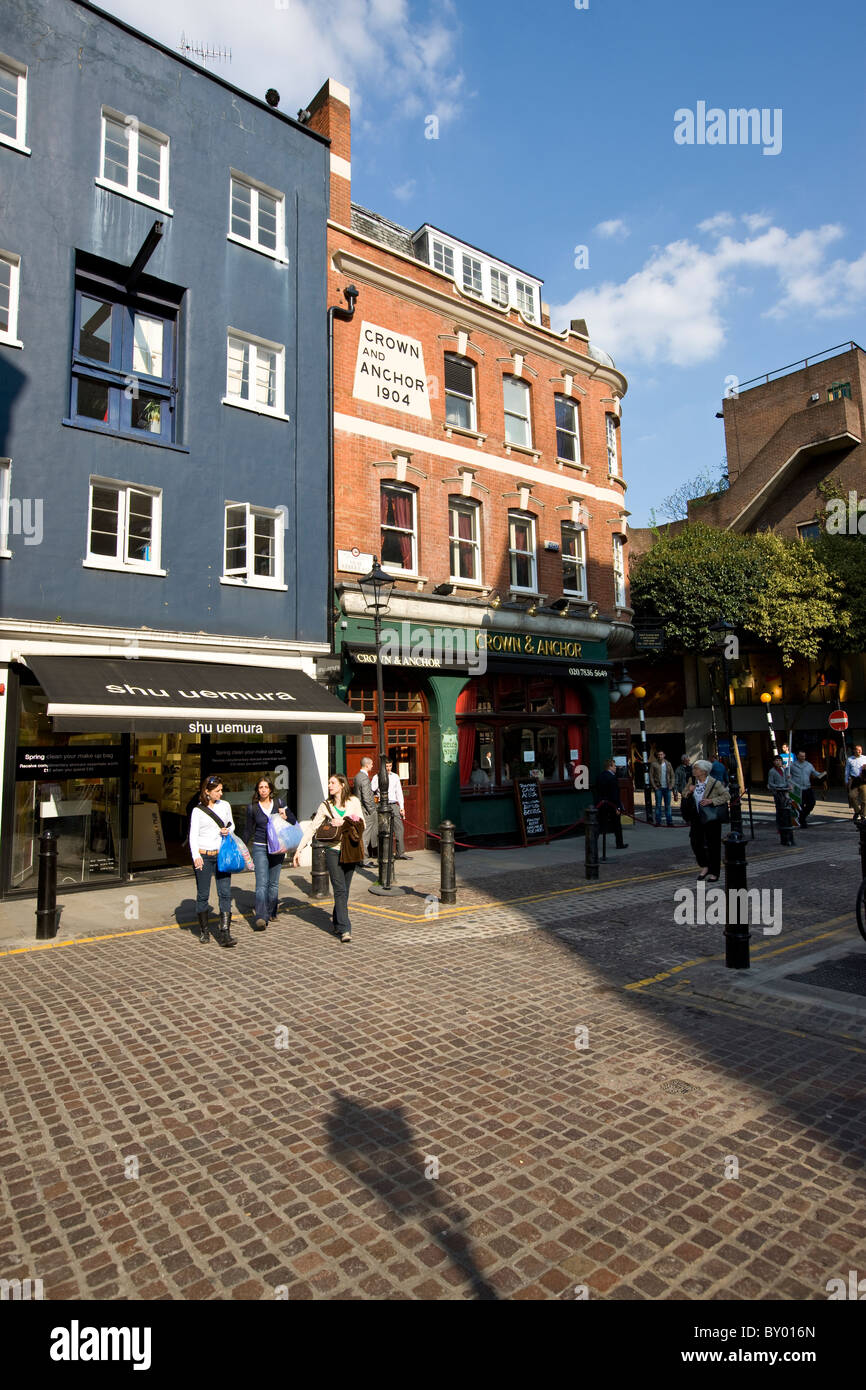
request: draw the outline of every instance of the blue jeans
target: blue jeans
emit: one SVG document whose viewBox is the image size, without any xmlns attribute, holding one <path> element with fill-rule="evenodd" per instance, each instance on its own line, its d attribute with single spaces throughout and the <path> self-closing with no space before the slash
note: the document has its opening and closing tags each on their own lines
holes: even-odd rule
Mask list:
<svg viewBox="0 0 866 1390">
<path fill-rule="evenodd" d="M 671 787 L 654 789 L 655 803 L 655 821 L 656 825 L 661 825 L 662 805 L 664 805 L 666 824 L 673 825 L 671 806 Z"/>
<path fill-rule="evenodd" d="M 254 842 L 252 846 L 256 882 L 255 899 L 255 917 L 265 921 L 276 917 L 278 904 L 280 872 L 285 858 L 284 854 L 270 854 L 266 846 Z"/>
<path fill-rule="evenodd" d="M 349 892 L 356 864 L 341 864 L 339 847 L 327 846 L 326 851 L 326 862 L 334 894 L 334 906 L 332 914 L 332 924 L 337 932 L 351 934 L 352 929 L 348 911 Z"/>
<path fill-rule="evenodd" d="M 197 889 L 197 912 L 207 912 L 209 908 L 209 898 L 211 883 L 215 876 L 216 880 L 219 912 L 231 913 L 231 873 L 217 871 L 217 857 L 202 856 L 203 867 L 195 870 Z"/>
</svg>

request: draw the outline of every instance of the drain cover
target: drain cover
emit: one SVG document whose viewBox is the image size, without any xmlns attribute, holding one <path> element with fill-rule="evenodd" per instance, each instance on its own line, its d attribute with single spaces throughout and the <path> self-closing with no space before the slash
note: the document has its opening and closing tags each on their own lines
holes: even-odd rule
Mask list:
<svg viewBox="0 0 866 1390">
<path fill-rule="evenodd" d="M 816 988 L 830 989 L 866 997 L 866 955 L 852 954 L 841 958 L 822 962 L 810 970 L 800 974 L 792 974 L 785 977 L 790 981 L 810 985 Z"/>
<path fill-rule="evenodd" d="M 686 1094 L 698 1090 L 698 1087 L 679 1080 L 675 1080 L 664 1084 L 661 1088 L 662 1092 L 670 1094 Z"/>
</svg>

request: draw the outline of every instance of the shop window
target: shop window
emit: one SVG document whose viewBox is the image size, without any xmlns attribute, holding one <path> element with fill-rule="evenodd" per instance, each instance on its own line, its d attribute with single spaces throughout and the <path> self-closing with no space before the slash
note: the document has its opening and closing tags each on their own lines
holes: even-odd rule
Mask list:
<svg viewBox="0 0 866 1390">
<path fill-rule="evenodd" d="M 416 489 L 393 483 L 382 483 L 380 496 L 382 565 L 387 570 L 412 574 L 417 572 Z"/>
<path fill-rule="evenodd" d="M 129 294 L 125 288 L 122 267 L 115 267 L 116 281 L 79 271 L 76 277 L 76 297 L 70 408 L 71 422 L 153 443 L 170 443 L 176 440 L 177 401 L 176 348 L 178 306 L 149 293 Z"/>
<path fill-rule="evenodd" d="M 444 363 L 445 405 L 446 423 L 450 425 L 468 430 L 476 430 L 475 379 L 475 368 L 473 363 L 467 359 L 451 354 L 445 354 Z"/>
<path fill-rule="evenodd" d="M 509 552 L 511 589 L 520 591 L 534 593 L 537 589 L 537 571 L 535 525 L 535 519 L 530 515 L 518 512 L 509 512 Z"/>
<path fill-rule="evenodd" d="M 556 436 L 557 442 L 557 458 L 576 465 L 580 463 L 579 410 L 577 402 L 558 394 L 555 399 Z"/>
<path fill-rule="evenodd" d="M 527 384 L 515 376 L 504 376 L 503 383 L 505 442 L 530 449 L 532 440 L 531 433 L 529 389 Z"/>
<path fill-rule="evenodd" d="M 476 794 L 479 788 L 487 790 L 484 778 L 472 774 L 483 770 L 491 791 L 508 789 L 513 778 L 531 776 L 560 786 L 571 785 L 575 767 L 581 763 L 585 745 L 585 719 L 579 694 L 570 683 L 543 676 L 501 676 L 472 679 L 458 698 L 457 706 L 460 785 L 465 794 Z"/>
<path fill-rule="evenodd" d="M 284 590 L 285 509 L 266 509 L 245 504 L 227 503 L 225 514 L 225 564 L 222 582 L 243 584 L 249 586 Z"/>
<path fill-rule="evenodd" d="M 103 107 L 102 124 L 101 175 L 96 181 L 101 185 L 166 212 L 170 212 L 168 204 L 169 158 L 169 141 L 168 137 L 143 125 L 134 117 Z"/>
<path fill-rule="evenodd" d="M 491 725 L 475 724 L 471 730 L 471 742 L 467 738 L 472 764 L 466 763 L 469 768 L 468 781 L 464 782 L 464 765 L 461 757 L 461 785 L 472 794 L 488 794 L 497 784 L 495 731 Z"/>
<path fill-rule="evenodd" d="M 162 494 L 160 490 L 122 483 L 109 479 L 91 478 L 86 567 L 150 573 L 164 576 L 166 571 L 160 567 Z"/>
<path fill-rule="evenodd" d="M 26 154 L 30 153 L 26 146 L 26 105 L 27 67 L 8 56 L 0 54 L 0 143 Z"/>
<path fill-rule="evenodd" d="M 278 259 L 285 259 L 284 194 L 232 171 L 230 182 L 230 223 L 229 238 Z"/>
<path fill-rule="evenodd" d="M 478 503 L 454 497 L 449 500 L 450 563 L 450 579 L 455 582 L 467 581 L 473 583 L 481 583 L 479 526 L 480 508 Z"/>
<path fill-rule="evenodd" d="M 575 524 L 563 522 L 561 526 L 561 548 L 563 577 L 562 581 L 563 593 L 585 599 L 587 594 L 585 530 Z"/>
</svg>

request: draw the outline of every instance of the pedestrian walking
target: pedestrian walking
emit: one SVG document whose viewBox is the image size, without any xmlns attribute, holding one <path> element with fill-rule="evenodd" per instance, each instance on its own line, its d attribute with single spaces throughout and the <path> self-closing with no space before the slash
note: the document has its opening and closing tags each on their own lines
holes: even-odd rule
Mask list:
<svg viewBox="0 0 866 1390">
<path fill-rule="evenodd" d="M 216 867 L 221 841 L 235 829 L 230 803 L 222 800 L 223 784 L 219 776 L 209 776 L 203 780 L 198 805 L 193 808 L 190 818 L 189 844 L 195 871 L 197 890 L 197 915 L 200 928 L 199 941 L 205 945 L 210 939 L 209 916 L 209 897 L 211 884 L 215 877 L 219 912 L 219 927 L 214 928 L 214 936 L 220 947 L 233 947 L 238 943 L 230 934 L 231 912 L 231 873 L 221 871 Z"/>
<path fill-rule="evenodd" d="M 398 775 L 392 770 L 392 764 L 391 760 L 386 760 L 385 765 L 388 782 L 388 800 L 391 806 L 391 821 L 394 828 L 395 846 L 395 859 L 407 859 L 412 858 L 405 853 L 404 821 L 405 815 L 404 799 L 401 782 Z M 379 793 L 379 781 L 378 774 L 372 778 L 371 784 L 374 792 Z"/>
<path fill-rule="evenodd" d="M 863 748 L 859 744 L 854 747 L 852 755 L 848 757 L 845 767 L 845 784 L 850 806 L 853 811 L 854 822 L 866 820 L 866 758 L 863 754 Z"/>
<path fill-rule="evenodd" d="M 790 772 L 795 760 L 793 755 L 790 750 L 788 744 L 783 742 L 781 745 L 781 750 L 779 755 L 783 768 L 786 772 Z"/>
<path fill-rule="evenodd" d="M 254 931 L 265 931 L 269 921 L 277 921 L 280 873 L 285 859 L 285 851 L 273 852 L 269 849 L 268 830 L 271 815 L 278 814 L 290 824 L 297 824 L 297 818 L 287 807 L 285 801 L 278 797 L 273 783 L 266 777 L 260 777 L 251 801 L 246 810 L 245 841 L 249 844 L 252 836 L 252 853 L 255 871 L 255 918 L 253 927 Z"/>
<path fill-rule="evenodd" d="M 348 911 L 348 902 L 352 879 L 358 863 L 363 861 L 364 852 L 363 845 L 364 819 L 360 800 L 352 794 L 347 778 L 341 774 L 334 774 L 328 780 L 328 798 L 319 805 L 310 827 L 294 855 L 293 865 L 299 867 L 301 853 L 314 837 L 325 844 L 326 862 L 334 894 L 334 906 L 332 916 L 332 929 L 344 945 L 352 942 L 352 927 Z"/>
<path fill-rule="evenodd" d="M 616 848 L 624 849 L 628 847 L 623 840 L 623 835 L 621 817 L 624 812 L 616 772 L 616 762 L 612 757 L 607 762 L 597 781 L 597 789 L 600 829 L 603 834 L 614 832 Z"/>
<path fill-rule="evenodd" d="M 368 868 L 373 865 L 373 846 L 378 844 L 378 819 L 374 794 L 371 782 L 372 759 L 367 755 L 361 758 L 360 769 L 353 782 L 353 791 L 361 804 L 365 820 L 364 843 L 365 856 Z"/>
<path fill-rule="evenodd" d="M 727 808 L 731 798 L 728 790 L 721 781 L 712 776 L 712 762 L 701 759 L 693 763 L 693 774 L 683 798 L 683 813 L 689 824 L 691 846 L 697 862 L 703 871 L 698 875 L 698 879 L 716 883 L 720 877 L 722 825 L 728 816 Z"/>
<path fill-rule="evenodd" d="M 680 798 L 685 791 L 692 774 L 691 764 L 688 755 L 683 754 L 675 771 L 674 780 L 674 789 Z"/>
<path fill-rule="evenodd" d="M 819 774 L 811 762 L 807 761 L 805 751 L 799 750 L 795 761 L 790 768 L 789 773 L 798 802 L 799 818 L 799 824 L 802 829 L 808 828 L 808 818 L 815 806 L 816 797 L 812 787 L 812 779 L 819 780 Z"/>
<path fill-rule="evenodd" d="M 649 764 L 650 785 L 655 798 L 655 826 L 662 826 L 662 809 L 664 809 L 665 822 L 668 827 L 673 825 L 671 802 L 673 796 L 679 799 L 679 795 L 675 789 L 675 776 L 672 764 L 667 760 L 663 750 L 658 750 Z"/>
<path fill-rule="evenodd" d="M 776 820 L 777 828 L 781 831 L 789 827 L 788 814 L 791 807 L 791 794 L 793 790 L 792 778 L 780 755 L 774 758 L 768 777 L 767 785 L 769 792 L 773 795 L 776 809 Z"/>
</svg>

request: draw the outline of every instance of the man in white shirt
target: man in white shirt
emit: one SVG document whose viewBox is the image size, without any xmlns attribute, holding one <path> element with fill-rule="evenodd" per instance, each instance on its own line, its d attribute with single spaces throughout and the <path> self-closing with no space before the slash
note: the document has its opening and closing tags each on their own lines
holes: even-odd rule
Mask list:
<svg viewBox="0 0 866 1390">
<path fill-rule="evenodd" d="M 812 764 L 806 760 L 806 754 L 801 749 L 789 770 L 792 783 L 799 807 L 799 822 L 800 828 L 807 828 L 808 817 L 814 808 L 816 799 L 812 786 L 812 778 L 820 775 Z"/>
<path fill-rule="evenodd" d="M 405 854 L 404 819 L 404 798 L 400 781 L 398 775 L 392 771 L 392 764 L 391 760 L 386 760 L 385 766 L 388 779 L 388 800 L 391 807 L 391 816 L 394 829 L 396 859 L 407 859 L 411 857 Z M 371 780 L 371 785 L 374 792 L 378 793 L 379 779 L 377 774 Z"/>
<path fill-rule="evenodd" d="M 866 770 L 866 758 L 863 754 L 863 749 L 861 745 L 856 745 L 851 756 L 847 760 L 845 768 L 845 783 L 848 794 L 849 803 L 852 808 L 854 821 L 861 821 L 866 820 Z"/>
</svg>

